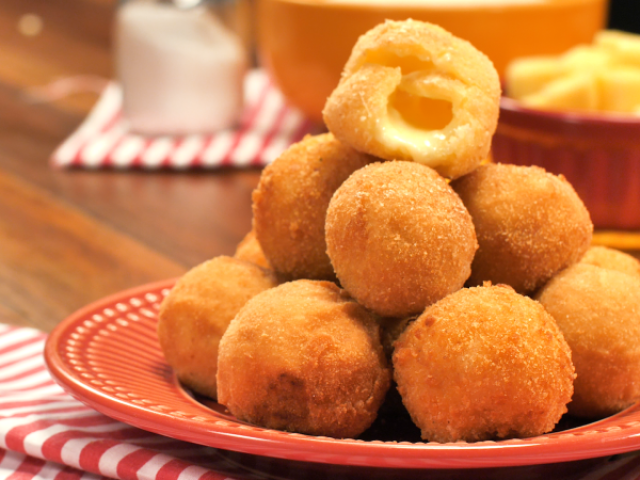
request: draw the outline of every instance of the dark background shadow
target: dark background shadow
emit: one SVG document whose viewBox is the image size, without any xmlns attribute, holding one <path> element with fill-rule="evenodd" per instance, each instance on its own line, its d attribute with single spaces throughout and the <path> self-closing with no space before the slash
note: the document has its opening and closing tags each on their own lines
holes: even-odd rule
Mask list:
<svg viewBox="0 0 640 480">
<path fill-rule="evenodd" d="M 640 0 L 611 0 L 609 14 L 609 19 L 608 28 L 623 30 L 631 32 L 640 33 Z"/>
</svg>

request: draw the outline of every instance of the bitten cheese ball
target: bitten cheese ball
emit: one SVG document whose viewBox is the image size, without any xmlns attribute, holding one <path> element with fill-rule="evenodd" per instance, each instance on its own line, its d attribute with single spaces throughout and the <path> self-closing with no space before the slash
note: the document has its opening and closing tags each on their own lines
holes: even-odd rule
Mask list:
<svg viewBox="0 0 640 480">
<path fill-rule="evenodd" d="M 328 128 L 337 138 L 359 150 L 387 160 L 408 160 L 430 166 L 446 177 L 456 178 L 476 168 L 488 155 L 499 112 L 500 85 L 498 75 L 491 61 L 468 42 L 454 36 L 437 25 L 413 20 L 400 21 L 388 21 L 375 27 L 359 38 L 344 69 L 340 83 L 328 99 L 323 112 L 323 117 Z"/>
<path fill-rule="evenodd" d="M 333 193 L 351 173 L 373 160 L 370 156 L 360 153 L 336 140 L 330 133 L 316 136 L 307 136 L 300 142 L 292 146 L 262 172 L 259 184 L 253 195 L 253 211 L 256 236 L 265 256 L 275 271 L 283 278 L 288 280 L 301 278 L 334 280 L 335 274 L 326 253 L 324 226 L 326 210 Z"/>
<path fill-rule="evenodd" d="M 555 319 L 572 351 L 577 376 L 573 399 L 569 406 L 569 412 L 574 415 L 589 418 L 600 418 L 616 413 L 640 399 L 640 279 L 628 274 L 579 262 L 555 276 L 538 294 L 537 298 L 544 307 Z"/>
<path fill-rule="evenodd" d="M 477 244 L 472 220 L 460 199 L 443 178 L 430 168 L 413 162 L 398 161 L 371 164 L 355 172 L 335 193 L 328 208 L 326 222 L 327 251 L 341 285 L 360 303 L 380 316 L 403 317 L 421 313 L 426 307 L 463 286 L 470 273 L 470 268 Z"/>
<path fill-rule="evenodd" d="M 551 431 L 566 410 L 572 394 L 575 375 L 569 348 L 554 320 L 538 302 L 515 293 L 510 287 L 497 285 L 459 290 L 431 306 L 407 328 L 396 343 L 393 359 L 394 375 L 404 404 L 422 433 L 422 439 L 439 442 L 474 441 L 515 437 L 529 437 Z"/>
<path fill-rule="evenodd" d="M 479 245 L 479 249 L 474 259 L 469 285 L 481 285 L 486 281 L 511 285 L 518 293 L 529 293 L 540 287 L 556 273 L 578 261 L 589 248 L 592 236 L 593 226 L 588 212 L 573 188 L 563 177 L 554 175 L 541 168 L 498 164 L 484 164 L 471 173 L 451 183 L 473 218 Z"/>
<path fill-rule="evenodd" d="M 231 323 L 220 344 L 218 371 L 218 400 L 237 418 L 263 427 L 339 438 L 356 437 L 371 425 L 389 387 L 391 375 L 380 342 L 379 327 L 372 315 L 354 301 L 332 282 L 297 280 L 264 292 L 251 299 Z"/>
<path fill-rule="evenodd" d="M 181 277 L 161 304 L 158 320 L 158 337 L 161 348 L 168 363 L 173 369 L 181 382 L 196 392 L 215 399 L 218 346 L 223 334 L 236 314 L 250 298 L 265 290 L 275 287 L 278 283 L 273 273 L 254 264 L 233 258 L 221 256 L 208 261 L 195 267 Z"/>
</svg>

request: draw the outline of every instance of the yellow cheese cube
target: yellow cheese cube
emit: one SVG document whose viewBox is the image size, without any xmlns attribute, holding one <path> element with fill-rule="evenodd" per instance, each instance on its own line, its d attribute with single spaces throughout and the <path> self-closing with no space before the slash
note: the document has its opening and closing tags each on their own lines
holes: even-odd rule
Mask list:
<svg viewBox="0 0 640 480">
<path fill-rule="evenodd" d="M 604 49 L 595 48 L 588 45 L 580 45 L 569 50 L 560 57 L 560 62 L 568 72 L 577 71 L 587 72 L 590 71 L 598 71 L 608 67 L 611 63 L 611 56 L 609 52 Z"/>
<path fill-rule="evenodd" d="M 597 34 L 592 45 L 579 45 L 556 57 L 534 57 L 518 59 L 509 66 L 506 73 L 506 94 L 531 107 L 549 109 L 591 111 L 607 111 L 636 114 L 640 114 L 640 35 L 614 30 L 604 30 Z"/>
<path fill-rule="evenodd" d="M 598 107 L 599 102 L 598 87 L 598 82 L 595 74 L 587 73 L 577 73 L 572 75 L 561 77 L 549 83 L 541 90 L 534 94 L 526 96 L 521 99 L 522 103 L 530 107 L 549 109 L 568 110 L 595 111 Z"/>
<path fill-rule="evenodd" d="M 635 68 L 627 67 L 625 68 L 617 68 L 601 72 L 600 77 L 600 87 L 601 97 L 600 108 L 604 110 L 618 112 L 634 112 L 640 105 L 640 68 Z"/>
<path fill-rule="evenodd" d="M 563 68 L 556 57 L 544 56 L 519 59 L 513 61 L 506 70 L 507 95 L 513 98 L 518 99 L 536 92 L 543 88 L 544 85 L 560 76 L 563 72 Z"/>
<path fill-rule="evenodd" d="M 640 66 L 640 35 L 614 30 L 604 30 L 595 35 L 594 44 L 600 48 L 607 51 L 611 56 L 613 61 L 619 64 Z"/>
</svg>

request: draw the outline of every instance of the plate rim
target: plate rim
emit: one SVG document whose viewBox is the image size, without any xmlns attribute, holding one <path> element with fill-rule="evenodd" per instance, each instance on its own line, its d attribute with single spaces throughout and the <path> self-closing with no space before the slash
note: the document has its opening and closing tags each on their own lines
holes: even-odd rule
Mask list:
<svg viewBox="0 0 640 480">
<path fill-rule="evenodd" d="M 149 409 L 106 393 L 89 384 L 68 368 L 60 351 L 60 341 L 78 322 L 86 320 L 88 314 L 111 304 L 159 289 L 170 288 L 178 278 L 171 278 L 134 287 L 101 298 L 82 307 L 60 322 L 47 337 L 44 349 L 44 360 L 53 380 L 72 396 L 103 414 L 134 427 L 180 440 L 220 449 L 288 460 L 339 465 L 413 469 L 459 469 L 540 465 L 590 459 L 640 450 L 640 420 L 623 429 L 615 426 L 616 419 L 640 411 L 640 402 L 610 417 L 569 430 L 530 438 L 493 441 L 444 443 L 419 443 L 338 439 L 277 431 L 259 427 L 248 427 L 240 431 L 220 425 L 205 424 Z M 212 410 L 193 399 L 181 388 L 173 375 L 174 380 L 169 387 L 177 390 L 186 402 L 199 407 L 204 415 L 211 414 Z M 596 430 L 611 421 L 613 425 L 603 432 Z M 168 421 L 176 425 L 169 428 L 164 424 Z M 320 446 L 322 455 L 317 454 Z"/>
</svg>

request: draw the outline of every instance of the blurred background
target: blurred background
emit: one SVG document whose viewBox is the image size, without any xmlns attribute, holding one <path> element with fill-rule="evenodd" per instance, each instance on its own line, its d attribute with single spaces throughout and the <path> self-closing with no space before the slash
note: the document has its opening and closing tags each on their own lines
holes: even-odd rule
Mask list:
<svg viewBox="0 0 640 480">
<path fill-rule="evenodd" d="M 259 178 L 260 166 L 243 163 L 240 168 L 180 171 L 162 170 L 150 175 L 148 171 L 113 169 L 58 169 L 50 164 L 51 153 L 82 124 L 109 80 L 115 78 L 114 29 L 119 2 L 112 0 L 0 0 L 0 192 L 0 289 L 4 289 L 0 312 L 9 322 L 27 324 L 48 330 L 72 311 L 102 296 L 150 281 L 178 276 L 189 268 L 218 254 L 230 255 L 251 227 L 251 193 Z M 609 27 L 640 32 L 639 0 L 611 0 Z M 263 118 L 268 127 L 260 142 L 283 147 L 270 125 L 286 126 L 298 118 L 283 108 Z M 601 238 L 601 242 L 634 251 L 640 249 L 640 236 L 636 236 Z M 258 3 L 246 0 L 249 9 L 241 35 L 247 41 L 258 40 L 250 15 Z M 235 150 L 243 152 L 255 142 L 254 136 L 246 135 L 247 142 Z M 328 42 L 335 36 L 325 29 L 322 40 Z M 239 142 L 233 132 L 225 137 L 227 142 Z M 302 93 L 311 91 L 309 83 L 301 82 Z M 615 169 L 616 178 L 624 178 L 627 172 Z M 253 49 L 249 56 L 250 65 L 257 62 Z M 148 85 L 155 87 L 159 78 L 152 78 Z M 636 212 L 636 196 L 629 199 Z M 628 188 L 633 192 L 640 192 L 635 184 Z M 310 70 L 310 78 L 320 78 Z"/>
<path fill-rule="evenodd" d="M 612 0 L 610 5 L 609 18 L 609 28 L 618 29 L 636 33 L 640 33 L 640 2 L 633 0 Z"/>
<path fill-rule="evenodd" d="M 0 77 L 4 96 L 10 96 L 18 91 L 44 85 L 60 77 L 82 74 L 111 78 L 114 74 L 113 58 L 111 53 L 113 26 L 117 0 L 1 0 L 0 5 Z M 640 3 L 636 0 L 611 0 L 608 26 L 629 31 L 640 32 Z M 94 94 L 85 92 L 75 94 L 59 101 L 59 105 L 71 114 L 86 111 L 96 98 Z M 0 110 L 0 119 L 2 131 L 6 132 L 16 115 L 5 102 Z"/>
</svg>

